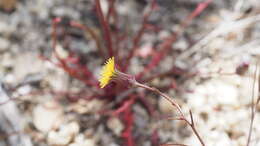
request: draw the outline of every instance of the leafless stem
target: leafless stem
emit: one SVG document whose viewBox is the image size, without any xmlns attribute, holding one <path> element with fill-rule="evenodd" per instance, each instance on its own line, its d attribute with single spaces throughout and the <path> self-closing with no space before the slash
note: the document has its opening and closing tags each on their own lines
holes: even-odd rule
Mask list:
<svg viewBox="0 0 260 146">
<path fill-rule="evenodd" d="M 101 45 L 101 43 L 97 35 L 92 29 L 85 25 L 78 23 L 74 21 L 71 21 L 70 24 L 72 26 L 83 30 L 87 32 L 88 32 L 95 42 L 98 50 L 100 54 L 103 58 L 106 58 L 105 53 L 104 55 L 103 49 Z"/>
<path fill-rule="evenodd" d="M 192 129 L 192 130 L 200 142 L 202 146 L 205 146 L 205 144 L 202 139 L 195 127 L 193 116 L 191 111 L 189 111 L 190 115 L 190 121 L 188 120 L 187 119 L 184 115 L 178 103 L 166 94 L 161 92 L 161 91 L 156 88 L 150 87 L 144 84 L 142 84 L 136 81 L 131 82 L 137 87 L 139 87 L 149 90 L 158 94 L 163 97 L 173 105 L 178 111 L 180 115 L 178 119 L 178 120 L 182 120 L 186 122 Z"/>
<path fill-rule="evenodd" d="M 259 101 L 259 96 L 256 103 L 256 105 L 254 101 L 255 101 L 254 96 L 255 96 L 254 93 L 255 93 L 254 91 L 257 78 L 257 68 L 258 70 L 257 66 L 258 66 L 256 63 L 256 68 L 254 74 L 254 80 L 252 90 L 251 106 L 251 116 L 250 125 L 248 137 L 246 146 L 249 146 L 250 144 L 252 133 L 254 119 L 255 117 L 256 107 Z"/>
<path fill-rule="evenodd" d="M 95 0 L 95 3 L 98 16 L 99 22 L 100 22 L 104 32 L 104 38 L 106 42 L 106 44 L 108 48 L 108 52 L 110 57 L 114 56 L 113 55 L 113 45 L 111 35 L 109 24 L 109 22 L 107 22 L 107 19 L 106 21 L 101 7 L 100 0 Z"/>
</svg>

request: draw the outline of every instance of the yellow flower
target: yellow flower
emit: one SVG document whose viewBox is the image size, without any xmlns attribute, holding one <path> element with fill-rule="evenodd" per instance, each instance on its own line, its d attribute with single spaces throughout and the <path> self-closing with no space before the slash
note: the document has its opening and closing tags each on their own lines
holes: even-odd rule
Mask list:
<svg viewBox="0 0 260 146">
<path fill-rule="evenodd" d="M 103 88 L 110 82 L 113 77 L 114 76 L 116 75 L 115 66 L 115 64 L 114 57 L 110 58 L 109 58 L 103 67 L 101 71 L 101 74 L 99 79 L 100 87 Z"/>
</svg>

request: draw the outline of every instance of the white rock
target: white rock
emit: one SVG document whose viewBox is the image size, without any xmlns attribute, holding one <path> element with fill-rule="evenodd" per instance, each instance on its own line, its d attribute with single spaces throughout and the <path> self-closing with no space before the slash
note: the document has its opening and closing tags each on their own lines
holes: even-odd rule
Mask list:
<svg viewBox="0 0 260 146">
<path fill-rule="evenodd" d="M 72 122 L 66 125 L 63 125 L 60 129 L 59 133 L 63 135 L 67 135 L 74 136 L 79 132 L 79 127 L 78 123 L 74 122 Z"/>
<path fill-rule="evenodd" d="M 63 116 L 63 111 L 59 104 L 53 101 L 51 101 L 45 104 L 36 106 L 33 111 L 33 123 L 38 130 L 43 132 L 47 132 L 61 123 Z"/>
<path fill-rule="evenodd" d="M 28 94 L 32 91 L 32 87 L 28 85 L 24 85 L 26 86 L 23 86 L 17 89 L 17 91 L 20 95 L 24 95 Z"/>
<path fill-rule="evenodd" d="M 10 43 L 7 39 L 0 37 L 0 51 L 4 51 L 8 49 L 10 47 Z"/>
<path fill-rule="evenodd" d="M 152 46 L 153 48 L 152 43 L 147 43 L 143 45 L 136 51 L 136 54 L 141 57 L 146 58 L 150 55 L 152 54 Z"/>
<path fill-rule="evenodd" d="M 190 97 L 188 101 L 189 105 L 194 108 L 199 108 L 203 106 L 204 104 L 205 106 L 206 101 L 204 96 L 199 94 L 190 94 Z"/>
<path fill-rule="evenodd" d="M 171 34 L 169 31 L 161 30 L 163 31 L 160 31 L 158 36 L 160 40 L 161 39 L 164 40 L 166 38 L 172 35 Z"/>
<path fill-rule="evenodd" d="M 48 75 L 45 80 L 51 87 L 54 91 L 61 91 L 68 90 L 69 82 L 69 77 L 65 71 L 63 69 L 59 68 L 55 68 L 55 72 L 51 74 Z"/>
<path fill-rule="evenodd" d="M 1 65 L 4 67 L 12 67 L 13 66 L 15 61 L 14 60 L 13 58 L 15 57 L 9 53 L 6 53 L 2 55 L 1 60 Z"/>
<path fill-rule="evenodd" d="M 218 81 L 208 84 L 207 91 L 211 91 L 212 92 L 208 93 L 212 102 L 216 102 L 220 104 L 227 105 L 232 105 L 238 103 L 237 96 L 238 98 L 238 91 L 236 87 L 232 85 L 225 83 L 221 81 Z"/>
<path fill-rule="evenodd" d="M 83 134 L 80 134 L 76 136 L 74 140 L 74 142 L 79 143 L 85 142 L 84 141 L 85 138 Z"/>
<path fill-rule="evenodd" d="M 0 33 L 5 35 L 9 35 L 14 32 L 15 28 L 12 26 L 8 24 L 4 21 L 0 21 Z"/>
<path fill-rule="evenodd" d="M 18 81 L 21 80 L 23 80 L 28 74 L 32 74 L 36 73 L 43 72 L 44 66 L 43 67 L 43 62 L 38 58 L 37 54 L 33 53 L 21 53 L 15 57 L 14 56 L 12 60 L 16 63 L 12 64 L 14 65 L 14 75 Z"/>
<path fill-rule="evenodd" d="M 113 118 L 109 118 L 107 122 L 107 125 L 110 130 L 112 130 L 112 131 L 115 135 L 120 136 L 121 133 L 124 128 L 124 126 L 120 120 L 118 118 L 114 117 Z"/>
<path fill-rule="evenodd" d="M 68 135 L 62 135 L 54 131 L 52 131 L 48 134 L 48 138 L 47 140 L 49 145 L 55 145 L 64 146 L 68 144 L 71 140 L 71 137 Z"/>
<path fill-rule="evenodd" d="M 68 145 L 72 140 L 77 133 L 78 135 L 79 130 L 79 126 L 78 123 L 74 122 L 70 123 L 66 125 L 63 125 L 60 129 L 59 131 L 51 131 L 48 135 L 48 140 L 47 140 L 49 145 L 59 145 L 63 146 L 64 145 Z"/>
<path fill-rule="evenodd" d="M 66 16 L 71 16 L 72 18 L 79 19 L 80 17 L 80 15 L 78 11 L 75 10 L 77 9 L 73 9 L 69 7 L 63 6 L 58 6 L 51 12 L 56 16 L 61 16 L 59 17 Z"/>
<path fill-rule="evenodd" d="M 102 109 L 102 108 L 104 104 L 104 102 L 100 100 L 95 99 L 88 101 L 81 99 L 83 100 L 79 100 L 78 102 L 74 104 L 70 107 L 72 111 L 74 111 L 81 114 L 90 113 L 95 113 Z"/>
<path fill-rule="evenodd" d="M 200 85 L 195 88 L 193 93 L 189 95 L 189 103 L 196 106 L 197 107 L 204 105 L 206 101 L 205 102 L 205 98 L 209 104 L 215 106 L 219 104 L 226 105 L 232 105 L 238 103 L 238 91 L 236 87 L 236 86 L 230 84 L 220 80 L 215 79 L 211 79 L 213 80 L 210 80 L 201 85 Z"/>
<path fill-rule="evenodd" d="M 64 49 L 59 43 L 56 47 L 56 52 L 58 56 L 62 59 L 66 59 L 69 55 L 69 52 Z"/>
<path fill-rule="evenodd" d="M 96 146 L 95 140 L 90 138 L 84 138 L 84 135 L 80 134 L 75 138 L 74 143 L 72 143 L 68 146 Z"/>
<path fill-rule="evenodd" d="M 187 47 L 188 49 L 188 44 L 182 37 L 181 39 L 172 45 L 174 45 L 174 49 L 175 48 L 178 50 L 182 50 L 182 51 L 186 49 Z"/>
</svg>

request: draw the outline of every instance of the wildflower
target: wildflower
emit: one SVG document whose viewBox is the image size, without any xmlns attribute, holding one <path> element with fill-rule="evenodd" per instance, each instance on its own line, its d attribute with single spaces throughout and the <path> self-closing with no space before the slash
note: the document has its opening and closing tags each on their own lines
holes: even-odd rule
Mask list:
<svg viewBox="0 0 260 146">
<path fill-rule="evenodd" d="M 112 80 L 113 76 L 117 75 L 116 74 L 115 68 L 115 64 L 114 57 L 110 58 L 109 58 L 105 64 L 102 69 L 101 74 L 99 81 L 100 83 L 100 87 L 103 88 Z"/>
<path fill-rule="evenodd" d="M 135 80 L 134 76 L 121 72 L 115 68 L 115 62 L 114 57 L 110 58 L 109 58 L 103 67 L 101 71 L 101 74 L 99 79 L 100 87 L 103 88 L 112 81 L 113 81 L 122 85 L 129 86 L 127 85 L 131 84 L 135 82 Z"/>
</svg>

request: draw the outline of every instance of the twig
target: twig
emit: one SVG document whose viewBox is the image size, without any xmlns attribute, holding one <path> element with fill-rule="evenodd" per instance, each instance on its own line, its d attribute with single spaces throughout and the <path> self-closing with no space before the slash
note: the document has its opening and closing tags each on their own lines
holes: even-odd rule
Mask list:
<svg viewBox="0 0 260 146">
<path fill-rule="evenodd" d="M 258 103 L 260 98 L 258 97 L 256 104 L 255 104 L 254 100 L 255 100 L 254 98 L 255 94 L 254 94 L 255 92 L 254 91 L 257 78 L 257 74 L 258 64 L 256 64 L 256 66 L 254 74 L 254 78 L 252 92 L 251 105 L 252 103 L 251 108 L 251 116 L 250 125 L 249 132 L 247 140 L 247 142 L 246 146 L 249 146 L 250 144 L 252 134 L 253 124 L 255 116 L 256 110 L 257 110 L 256 107 Z"/>
<path fill-rule="evenodd" d="M 184 115 L 180 107 L 177 102 L 176 102 L 173 100 L 167 95 L 163 93 L 159 90 L 156 88 L 150 87 L 144 84 L 138 83 L 140 82 L 135 82 L 134 84 L 135 86 L 143 88 L 154 92 L 162 96 L 168 101 L 175 107 L 176 107 L 178 111 L 181 115 L 181 116 L 185 116 Z"/>
<path fill-rule="evenodd" d="M 179 105 L 179 104 L 166 94 L 161 92 L 161 91 L 156 88 L 150 87 L 144 84 L 142 84 L 136 81 L 134 81 L 132 82 L 134 86 L 143 88 L 149 90 L 158 94 L 163 97 L 173 105 L 178 111 L 180 115 L 180 118 L 177 120 L 182 120 L 186 122 L 192 129 L 192 130 L 198 139 L 202 146 L 205 146 L 205 144 L 202 139 L 195 127 L 193 116 L 191 111 L 189 111 L 190 115 L 190 121 L 188 120 L 187 119 L 184 115 Z"/>
</svg>

